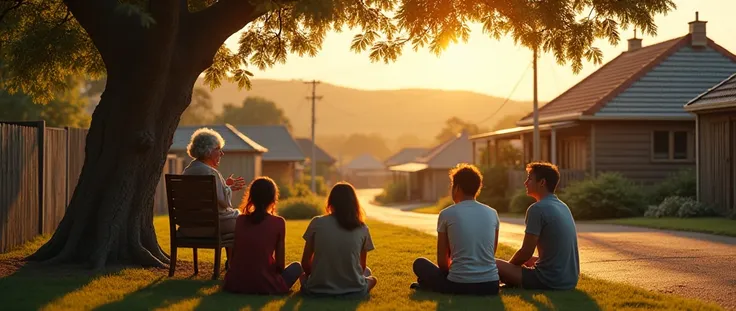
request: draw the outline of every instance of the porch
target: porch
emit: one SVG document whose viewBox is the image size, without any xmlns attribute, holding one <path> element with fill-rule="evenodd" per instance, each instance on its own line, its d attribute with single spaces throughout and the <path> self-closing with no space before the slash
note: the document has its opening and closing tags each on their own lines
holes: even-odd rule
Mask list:
<svg viewBox="0 0 736 311">
<path fill-rule="evenodd" d="M 474 164 L 484 166 L 506 165 L 512 167 L 508 172 L 508 180 L 512 190 L 522 186 L 526 176 L 524 165 L 535 160 L 550 162 L 557 165 L 560 171 L 560 182 L 558 189 L 564 188 L 571 182 L 584 179 L 591 170 L 591 149 L 590 138 L 591 126 L 574 121 L 540 124 L 540 159 L 533 159 L 533 126 L 516 127 L 493 132 L 480 134 L 470 137 L 472 143 Z M 513 160 L 506 158 L 513 154 L 509 148 L 516 149 L 518 159 Z"/>
</svg>

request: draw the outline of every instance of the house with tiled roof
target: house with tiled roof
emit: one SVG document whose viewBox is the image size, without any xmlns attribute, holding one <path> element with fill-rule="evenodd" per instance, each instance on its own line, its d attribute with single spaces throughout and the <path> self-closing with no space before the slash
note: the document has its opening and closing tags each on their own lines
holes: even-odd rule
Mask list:
<svg viewBox="0 0 736 311">
<path fill-rule="evenodd" d="M 685 110 L 694 114 L 696 119 L 696 135 L 697 153 L 696 160 L 697 194 L 698 200 L 712 206 L 721 214 L 725 216 L 736 214 L 736 165 L 734 161 L 736 154 L 736 73 L 729 77 L 695 98 L 685 105 Z"/>
<path fill-rule="evenodd" d="M 179 126 L 175 131 L 172 143 L 169 152 L 177 157 L 184 160 L 183 167 L 187 166 L 192 159 L 187 154 L 187 145 L 189 144 L 192 134 L 198 129 L 204 127 L 214 130 L 222 136 L 225 142 L 223 150 L 224 154 L 220 162 L 218 169 L 225 178 L 231 174 L 238 176 L 242 176 L 248 184 L 257 177 L 262 176 L 262 163 L 263 155 L 270 150 L 264 147 L 229 124 L 212 124 L 214 125 L 190 126 Z M 231 201 L 234 206 L 239 206 L 242 199 L 242 192 L 233 196 Z"/>
<path fill-rule="evenodd" d="M 237 125 L 237 130 L 269 150 L 263 154 L 262 165 L 262 175 L 270 177 L 282 185 L 292 184 L 295 179 L 300 178 L 303 168 L 302 164 L 305 160 L 305 156 L 302 152 L 298 144 L 284 125 Z"/>
<path fill-rule="evenodd" d="M 687 102 L 736 71 L 736 56 L 706 36 L 706 21 L 699 21 L 696 14 L 696 20 L 689 23 L 689 33 L 681 37 L 644 47 L 640 38 L 628 39 L 628 49 L 574 86 L 539 109 L 541 159 L 533 159 L 553 162 L 562 170 L 562 183 L 602 172 L 615 171 L 634 180 L 646 183 L 656 182 L 681 169 L 695 167 L 695 117 L 682 108 Z M 481 161 L 487 164 L 493 164 L 498 142 L 505 140 L 521 140 L 525 162 L 532 162 L 532 145 L 533 119 L 531 114 L 517 121 L 517 127 L 472 136 L 473 150 L 488 148 L 490 156 Z M 517 172 L 520 176 L 516 180 L 522 179 L 524 172 Z"/>
<path fill-rule="evenodd" d="M 449 170 L 461 163 L 473 163 L 472 146 L 467 132 L 463 132 L 454 137 L 420 154 L 412 159 L 406 158 L 389 167 L 389 170 L 393 172 L 393 177 L 395 181 L 402 179 L 407 183 L 407 200 L 414 200 L 435 202 L 440 198 L 449 195 Z"/>
</svg>

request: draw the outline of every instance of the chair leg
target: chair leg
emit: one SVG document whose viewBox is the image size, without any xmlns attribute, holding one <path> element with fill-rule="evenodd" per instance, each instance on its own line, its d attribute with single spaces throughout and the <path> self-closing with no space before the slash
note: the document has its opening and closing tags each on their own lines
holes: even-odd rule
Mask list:
<svg viewBox="0 0 736 311">
<path fill-rule="evenodd" d="M 219 247 L 215 249 L 215 253 L 214 272 L 212 278 L 213 280 L 217 280 L 219 276 L 220 270 L 220 264 L 221 258 L 222 248 Z"/>
<path fill-rule="evenodd" d="M 232 248 L 225 248 L 226 252 L 226 255 L 225 270 L 229 270 L 230 266 L 229 264 L 229 260 L 231 256 L 231 254 Z"/>
<path fill-rule="evenodd" d="M 193 256 L 194 274 L 197 275 L 199 271 L 198 268 L 198 250 L 197 248 L 193 248 Z"/>
<path fill-rule="evenodd" d="M 177 259 L 177 247 L 174 245 L 172 245 L 171 250 L 170 258 L 170 262 L 169 277 L 173 277 L 175 272 Z"/>
</svg>

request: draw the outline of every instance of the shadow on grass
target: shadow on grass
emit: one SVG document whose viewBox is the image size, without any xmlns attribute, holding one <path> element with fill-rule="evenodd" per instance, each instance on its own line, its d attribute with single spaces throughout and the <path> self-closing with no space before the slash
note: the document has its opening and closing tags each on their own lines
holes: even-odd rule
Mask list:
<svg viewBox="0 0 736 311">
<path fill-rule="evenodd" d="M 298 293 L 293 293 L 280 308 L 281 311 L 288 311 L 331 310 L 355 310 L 363 303 L 369 301 L 370 297 L 360 298 L 320 298 L 305 296 Z"/>
<path fill-rule="evenodd" d="M 600 310 L 598 304 L 588 295 L 580 290 L 564 291 L 528 291 L 517 289 L 503 290 L 499 296 L 472 296 L 446 295 L 423 291 L 415 291 L 410 298 L 415 301 L 431 301 L 436 302 L 436 310 L 474 309 L 503 310 L 515 303 L 520 303 L 532 305 L 538 310 Z"/>
<path fill-rule="evenodd" d="M 61 298 L 70 293 L 80 290 L 95 279 L 96 274 L 79 266 L 48 266 L 32 262 L 23 262 L 21 267 L 5 277 L 0 278 L 0 299 L 3 305 L 19 310 L 37 310 L 42 308 L 46 305 Z M 111 269 L 105 273 L 119 273 L 121 269 Z"/>
</svg>

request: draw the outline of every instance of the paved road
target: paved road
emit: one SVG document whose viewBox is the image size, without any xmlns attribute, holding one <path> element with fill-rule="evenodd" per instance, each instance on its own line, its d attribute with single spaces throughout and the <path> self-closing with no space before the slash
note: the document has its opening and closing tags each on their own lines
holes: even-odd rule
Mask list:
<svg viewBox="0 0 736 311">
<path fill-rule="evenodd" d="M 622 226 L 598 224 L 577 223 L 582 272 L 591 276 L 619 282 L 625 282 L 648 289 L 716 302 L 728 310 L 736 310 L 736 267 L 732 264 L 736 256 L 736 238 L 694 233 L 659 230 Z M 368 217 L 384 222 L 413 228 L 423 232 L 435 235 L 437 216 L 401 211 L 395 208 L 376 206 L 370 203 L 378 190 L 366 189 L 358 192 Z M 522 219 L 502 219 L 499 241 L 518 248 L 523 238 L 524 224 Z"/>
</svg>

